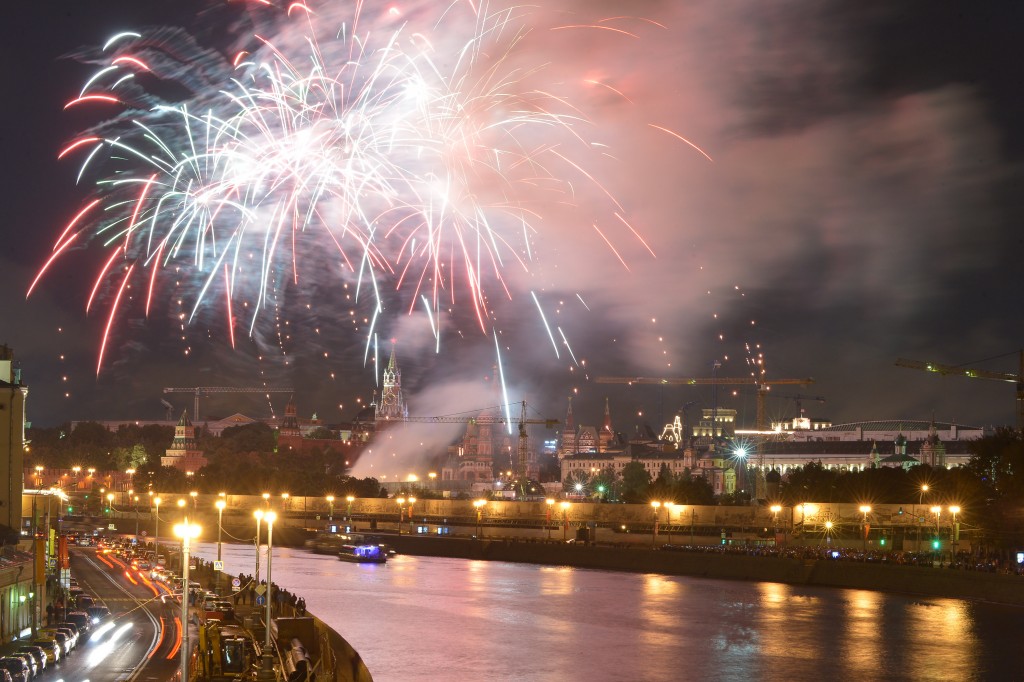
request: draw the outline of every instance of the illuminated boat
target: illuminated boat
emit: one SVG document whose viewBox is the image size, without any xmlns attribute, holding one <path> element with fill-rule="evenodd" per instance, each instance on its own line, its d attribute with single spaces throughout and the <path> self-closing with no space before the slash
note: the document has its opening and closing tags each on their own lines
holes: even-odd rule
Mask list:
<svg viewBox="0 0 1024 682">
<path fill-rule="evenodd" d="M 355 563 L 385 563 L 387 560 L 387 554 L 385 548 L 377 544 L 347 544 L 342 546 L 338 554 L 338 560 Z"/>
</svg>

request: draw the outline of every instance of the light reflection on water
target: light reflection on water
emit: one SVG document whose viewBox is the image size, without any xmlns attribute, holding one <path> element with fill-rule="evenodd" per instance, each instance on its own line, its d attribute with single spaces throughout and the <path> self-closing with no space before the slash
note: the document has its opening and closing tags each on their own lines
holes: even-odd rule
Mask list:
<svg viewBox="0 0 1024 682">
<path fill-rule="evenodd" d="M 866 591 L 726 581 L 491 562 L 400 556 L 381 566 L 349 564 L 301 550 L 276 547 L 273 562 L 273 581 L 307 599 L 308 609 L 336 629 L 358 650 L 377 682 L 421 680 L 617 680 L 628 681 L 723 680 L 959 680 L 1024 679 L 1018 644 L 1024 634 L 1024 610 L 948 599 L 925 599 Z M 224 561 L 229 574 L 254 571 L 254 551 L 252 546 L 224 545 Z M 207 559 L 216 557 L 215 544 L 200 543 L 197 553 Z"/>
</svg>

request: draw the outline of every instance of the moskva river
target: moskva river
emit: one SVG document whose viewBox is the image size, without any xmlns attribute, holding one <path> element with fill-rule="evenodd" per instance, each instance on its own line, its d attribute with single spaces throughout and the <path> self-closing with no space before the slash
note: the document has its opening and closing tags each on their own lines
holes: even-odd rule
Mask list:
<svg viewBox="0 0 1024 682">
<path fill-rule="evenodd" d="M 350 564 L 300 549 L 275 548 L 272 567 L 273 582 L 306 599 L 308 609 L 343 635 L 362 656 L 376 682 L 513 680 L 536 681 L 581 681 L 778 680 L 793 682 L 808 680 L 1024 680 L 1024 609 L 946 599 L 930 599 L 857 590 L 818 588 L 492 562 L 408 556 L 395 556 L 385 565 Z M 225 570 L 232 575 L 255 572 L 255 549 L 250 545 L 224 545 Z M 207 559 L 216 559 L 216 544 L 201 543 L 196 553 Z"/>
</svg>

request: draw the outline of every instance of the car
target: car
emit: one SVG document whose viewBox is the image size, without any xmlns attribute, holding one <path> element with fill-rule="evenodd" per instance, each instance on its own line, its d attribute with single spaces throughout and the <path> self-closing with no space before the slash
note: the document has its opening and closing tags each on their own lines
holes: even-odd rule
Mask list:
<svg viewBox="0 0 1024 682">
<path fill-rule="evenodd" d="M 76 648 L 78 643 L 78 636 L 76 632 L 63 623 L 57 623 L 46 627 L 46 629 L 61 633 L 67 638 L 69 646 L 69 650 L 72 650 Z"/>
<path fill-rule="evenodd" d="M 27 653 L 13 652 L 9 656 L 23 660 L 29 668 L 30 678 L 34 678 L 41 674 L 42 669 L 38 667 L 37 663 L 33 656 Z"/>
<path fill-rule="evenodd" d="M 0 667 L 6 670 L 10 675 L 12 682 L 29 682 L 32 676 L 31 670 L 23 659 L 14 657 L 0 657 Z"/>
<path fill-rule="evenodd" d="M 93 623 L 95 624 L 111 616 L 111 612 L 106 606 L 98 605 L 94 605 L 87 608 L 86 612 L 90 617 Z"/>
<path fill-rule="evenodd" d="M 54 637 L 48 637 L 42 633 L 30 642 L 31 646 L 39 647 L 46 656 L 46 667 L 52 667 L 62 659 L 62 648 Z"/>
<path fill-rule="evenodd" d="M 76 647 L 84 634 L 84 631 L 80 630 L 74 622 L 65 620 L 56 624 L 56 627 L 69 630 L 73 634 L 74 647 Z"/>
<path fill-rule="evenodd" d="M 92 619 L 86 611 L 72 611 L 67 613 L 65 620 L 76 625 L 80 635 L 91 629 Z"/>
<path fill-rule="evenodd" d="M 38 631 L 43 637 L 54 640 L 59 645 L 61 657 L 67 656 L 70 652 L 72 648 L 70 639 L 65 633 L 53 628 L 45 628 Z"/>
<path fill-rule="evenodd" d="M 32 656 L 36 663 L 38 673 L 42 672 L 46 669 L 47 663 L 47 657 L 45 652 L 41 646 L 23 645 L 17 649 L 17 652 L 27 654 Z"/>
</svg>

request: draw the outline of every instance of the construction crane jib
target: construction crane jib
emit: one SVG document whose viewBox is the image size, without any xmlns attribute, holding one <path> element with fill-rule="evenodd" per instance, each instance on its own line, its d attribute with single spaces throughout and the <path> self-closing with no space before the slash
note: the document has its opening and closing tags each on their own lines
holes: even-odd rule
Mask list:
<svg viewBox="0 0 1024 682">
<path fill-rule="evenodd" d="M 595 382 L 600 384 L 653 385 L 751 385 L 757 387 L 757 430 L 767 430 L 765 406 L 765 395 L 772 385 L 809 385 L 814 383 L 814 378 L 782 379 L 762 380 L 755 377 L 739 377 L 735 378 L 723 377 L 691 377 L 669 378 L 641 377 L 616 377 L 604 376 L 595 378 Z"/>
<path fill-rule="evenodd" d="M 895 361 L 896 366 L 936 373 L 943 376 L 961 376 L 969 378 L 985 379 L 1016 384 L 1016 403 L 1017 425 L 1018 430 L 1024 432 L 1024 349 L 1017 352 L 989 359 L 997 359 L 1016 354 L 1019 355 L 1019 373 L 1000 372 L 973 368 L 962 365 L 953 365 L 900 358 Z"/>
<path fill-rule="evenodd" d="M 294 393 L 294 388 L 273 387 L 269 388 L 265 387 L 242 388 L 230 387 L 164 387 L 163 393 L 189 393 L 194 394 L 194 408 L 192 416 L 192 420 L 198 424 L 199 418 L 199 407 L 200 397 L 204 397 L 216 393 L 262 393 L 266 394 L 275 393 Z"/>
</svg>

